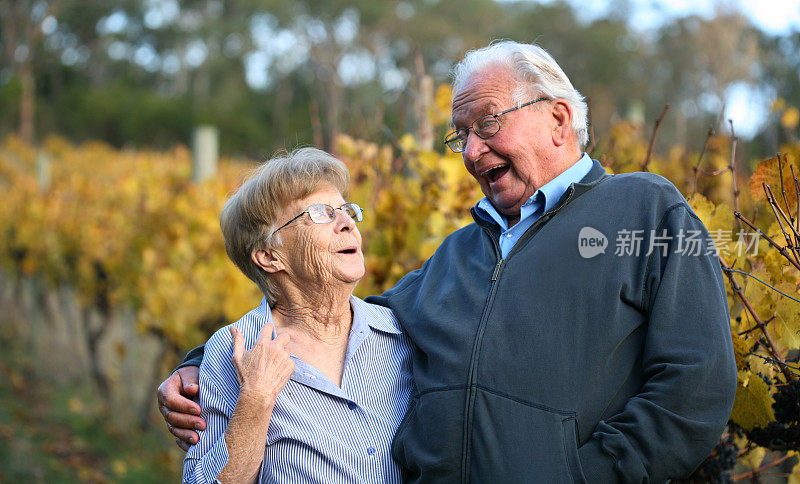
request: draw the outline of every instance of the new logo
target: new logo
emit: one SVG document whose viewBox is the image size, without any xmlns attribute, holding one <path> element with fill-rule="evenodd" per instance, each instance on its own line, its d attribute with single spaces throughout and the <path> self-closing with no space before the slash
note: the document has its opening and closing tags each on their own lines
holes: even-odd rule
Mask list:
<svg viewBox="0 0 800 484">
<path fill-rule="evenodd" d="M 604 234 L 596 229 L 587 226 L 582 228 L 579 233 L 578 244 L 578 249 L 581 256 L 582 257 L 587 259 L 592 258 L 602 253 L 604 254 L 606 249 L 608 246 L 608 239 Z"/>
</svg>

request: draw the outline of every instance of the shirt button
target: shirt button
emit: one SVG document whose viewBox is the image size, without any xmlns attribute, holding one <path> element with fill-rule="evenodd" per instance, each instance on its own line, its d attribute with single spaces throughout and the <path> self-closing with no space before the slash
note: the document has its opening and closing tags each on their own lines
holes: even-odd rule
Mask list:
<svg viewBox="0 0 800 484">
<path fill-rule="evenodd" d="M 354 402 L 348 402 L 348 404 L 347 405 L 350 410 L 354 410 L 358 407 L 357 406 Z"/>
<path fill-rule="evenodd" d="M 369 447 L 367 450 L 368 455 L 372 456 L 373 455 L 376 453 L 376 449 L 373 447 Z"/>
</svg>

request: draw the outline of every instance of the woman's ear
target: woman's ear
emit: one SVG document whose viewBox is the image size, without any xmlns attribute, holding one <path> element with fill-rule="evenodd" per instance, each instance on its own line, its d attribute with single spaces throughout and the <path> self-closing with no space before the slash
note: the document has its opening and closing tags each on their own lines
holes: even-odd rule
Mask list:
<svg viewBox="0 0 800 484">
<path fill-rule="evenodd" d="M 573 113 L 570 105 L 563 100 L 555 100 L 551 108 L 552 118 L 552 137 L 554 145 L 561 146 L 567 142 L 572 132 L 572 123 Z"/>
<path fill-rule="evenodd" d="M 274 250 L 258 249 L 251 252 L 251 257 L 254 263 L 269 273 L 275 273 L 285 269 L 285 267 L 283 263 L 277 256 Z"/>
</svg>

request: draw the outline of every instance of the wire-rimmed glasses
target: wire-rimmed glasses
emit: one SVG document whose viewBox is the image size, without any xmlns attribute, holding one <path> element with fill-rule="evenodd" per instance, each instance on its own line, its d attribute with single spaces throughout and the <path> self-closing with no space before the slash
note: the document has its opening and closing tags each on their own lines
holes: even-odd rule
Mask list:
<svg viewBox="0 0 800 484">
<path fill-rule="evenodd" d="M 336 216 L 336 210 L 340 210 L 350 217 L 356 222 L 361 222 L 363 219 L 363 209 L 355 203 L 344 203 L 341 207 L 335 208 L 326 204 L 312 204 L 305 210 L 271 233 L 273 235 L 283 228 L 287 226 L 305 214 L 309 214 L 311 221 L 317 224 L 322 224 L 329 223 L 335 220 Z"/>
<path fill-rule="evenodd" d="M 482 116 L 474 121 L 471 125 L 465 128 L 453 131 L 445 137 L 444 142 L 454 153 L 460 153 L 464 151 L 466 144 L 469 129 L 472 129 L 475 134 L 482 139 L 486 139 L 490 138 L 499 132 L 501 126 L 498 119 L 500 116 L 538 102 L 548 100 L 550 98 L 543 97 L 503 111 L 497 114 L 489 114 Z"/>
</svg>

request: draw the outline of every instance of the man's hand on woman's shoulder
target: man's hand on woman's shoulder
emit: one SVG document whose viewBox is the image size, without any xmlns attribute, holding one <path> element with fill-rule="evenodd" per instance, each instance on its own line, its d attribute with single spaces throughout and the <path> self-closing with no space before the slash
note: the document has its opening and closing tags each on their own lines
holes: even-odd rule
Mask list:
<svg viewBox="0 0 800 484">
<path fill-rule="evenodd" d="M 190 399 L 197 396 L 199 391 L 199 368 L 195 366 L 187 366 L 177 370 L 161 383 L 157 391 L 158 408 L 164 418 L 169 430 L 176 438 L 176 444 L 185 451 L 193 444 L 199 441 L 199 437 L 195 430 L 204 430 L 207 424 L 200 416 L 200 406 Z"/>
</svg>

